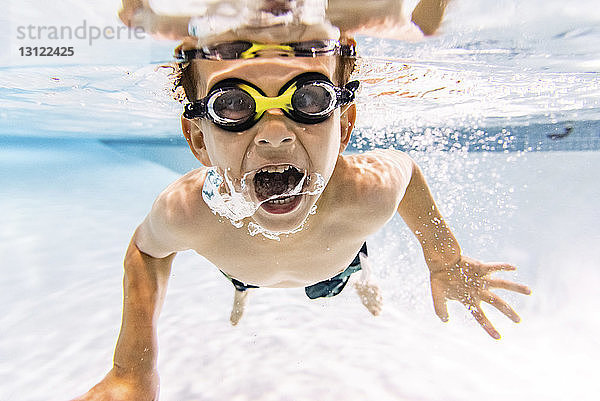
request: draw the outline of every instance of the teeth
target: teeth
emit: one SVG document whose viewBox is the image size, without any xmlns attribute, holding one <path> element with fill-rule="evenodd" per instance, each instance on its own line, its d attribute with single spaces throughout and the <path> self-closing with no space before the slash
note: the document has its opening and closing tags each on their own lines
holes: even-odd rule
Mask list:
<svg viewBox="0 0 600 401">
<path fill-rule="evenodd" d="M 259 172 L 278 173 L 283 173 L 289 169 L 294 168 L 290 165 L 281 165 L 277 166 L 267 166 L 263 168 L 260 169 Z"/>
<path fill-rule="evenodd" d="M 295 196 L 291 196 L 289 197 L 278 199 L 276 199 L 268 201 L 268 203 L 272 204 L 276 204 L 281 205 L 290 203 L 297 197 Z"/>
</svg>

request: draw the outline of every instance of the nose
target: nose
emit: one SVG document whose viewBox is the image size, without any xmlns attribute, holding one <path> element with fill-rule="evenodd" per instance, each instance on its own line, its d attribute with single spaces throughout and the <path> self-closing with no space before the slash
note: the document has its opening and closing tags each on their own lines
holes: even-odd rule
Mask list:
<svg viewBox="0 0 600 401">
<path fill-rule="evenodd" d="M 277 148 L 283 146 L 290 145 L 294 143 L 296 139 L 294 132 L 289 129 L 284 120 L 284 116 L 281 110 L 277 109 L 272 109 L 266 111 L 259 123 L 258 131 L 254 139 L 255 145 L 262 147 L 270 147 Z"/>
</svg>

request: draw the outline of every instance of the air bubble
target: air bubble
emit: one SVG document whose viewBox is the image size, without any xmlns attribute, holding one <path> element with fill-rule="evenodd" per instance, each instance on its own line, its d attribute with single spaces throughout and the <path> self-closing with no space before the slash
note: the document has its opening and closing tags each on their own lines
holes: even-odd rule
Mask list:
<svg viewBox="0 0 600 401">
<path fill-rule="evenodd" d="M 247 173 L 239 180 L 232 179 L 227 173 L 221 174 L 218 167 L 211 167 L 207 171 L 202 191 L 202 198 L 214 214 L 228 219 L 235 228 L 242 228 L 244 224 L 244 219 L 252 217 L 262 204 L 283 195 L 293 196 L 298 195 L 321 195 L 326 185 L 324 177 L 318 173 L 304 176 L 296 186 L 283 194 L 275 195 L 262 201 L 254 201 L 250 193 L 251 189 L 247 184 L 248 180 L 255 175 L 256 171 Z M 299 226 L 291 230 L 282 232 L 274 232 L 267 229 L 254 222 L 248 222 L 248 232 L 252 237 L 260 234 L 269 239 L 279 240 L 279 235 L 296 233 L 302 229 L 306 220 Z M 317 206 L 313 205 L 308 215 L 314 215 L 317 210 Z"/>
</svg>

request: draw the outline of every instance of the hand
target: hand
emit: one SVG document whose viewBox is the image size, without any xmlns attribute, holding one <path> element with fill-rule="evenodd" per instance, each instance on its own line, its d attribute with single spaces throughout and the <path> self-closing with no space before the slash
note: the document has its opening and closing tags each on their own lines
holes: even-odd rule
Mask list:
<svg viewBox="0 0 600 401">
<path fill-rule="evenodd" d="M 114 368 L 105 376 L 105 378 L 85 394 L 71 401 L 157 401 L 159 394 L 159 378 L 157 373 L 155 372 L 139 376 L 126 375 L 118 373 L 118 369 Z"/>
<path fill-rule="evenodd" d="M 189 38 L 188 29 L 189 16 L 177 16 L 159 15 L 154 12 L 150 6 L 149 0 L 122 0 L 122 6 L 117 15 L 125 25 L 131 28 L 142 28 L 146 33 L 151 35 L 156 39 L 179 40 Z"/>
<path fill-rule="evenodd" d="M 403 10 L 406 3 L 399 0 L 374 0 L 366 2 L 361 0 L 329 0 L 327 10 L 327 16 L 334 25 L 340 28 L 343 36 L 352 36 L 359 34 L 395 39 L 416 41 L 422 39 L 423 35 L 431 35 L 435 34 L 442 22 L 446 7 L 450 0 L 420 0 L 414 8 L 410 22 Z"/>
<path fill-rule="evenodd" d="M 500 339 L 500 335 L 494 328 L 481 309 L 480 305 L 482 301 L 490 304 L 516 323 L 520 322 L 520 317 L 505 301 L 488 289 L 498 288 L 517 292 L 528 296 L 531 292 L 527 286 L 506 280 L 489 278 L 489 274 L 498 271 L 513 271 L 517 268 L 511 265 L 502 263 L 488 264 L 462 256 L 456 264 L 448 266 L 437 266 L 430 264 L 431 276 L 431 287 L 435 312 L 442 321 L 448 321 L 448 315 L 446 303 L 447 299 L 456 300 L 462 303 L 471 313 L 488 334 L 495 339 Z"/>
<path fill-rule="evenodd" d="M 133 20 L 136 14 L 146 9 L 150 9 L 149 5 L 147 1 L 139 0 L 122 0 L 122 7 L 118 14 L 123 23 L 129 27 L 133 27 Z"/>
</svg>

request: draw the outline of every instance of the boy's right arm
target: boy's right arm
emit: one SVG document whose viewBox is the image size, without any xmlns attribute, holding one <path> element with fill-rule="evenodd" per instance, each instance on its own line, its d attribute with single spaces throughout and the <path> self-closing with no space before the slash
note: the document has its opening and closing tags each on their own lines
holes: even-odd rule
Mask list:
<svg viewBox="0 0 600 401">
<path fill-rule="evenodd" d="M 156 369 L 157 353 L 157 322 L 164 300 L 172 263 L 175 252 L 163 258 L 155 258 L 140 251 L 135 243 L 136 235 L 134 234 L 125 258 L 123 287 L 124 293 L 122 325 L 115 351 L 113 367 L 103 380 L 84 395 L 73 401 L 147 401 L 158 400 L 159 388 L 159 377 Z"/>
<path fill-rule="evenodd" d="M 113 367 L 103 380 L 76 401 L 133 401 L 158 400 L 159 379 L 156 367 L 157 355 L 157 323 L 164 300 L 173 259 L 177 251 L 189 249 L 188 241 L 191 235 L 189 226 L 197 227 L 201 226 L 188 210 L 198 210 L 195 184 L 202 179 L 196 174 L 190 173 L 169 186 L 155 201 L 151 211 L 135 232 L 128 247 L 124 262 L 124 273 L 123 286 L 124 290 L 122 324 L 114 355 Z"/>
</svg>

